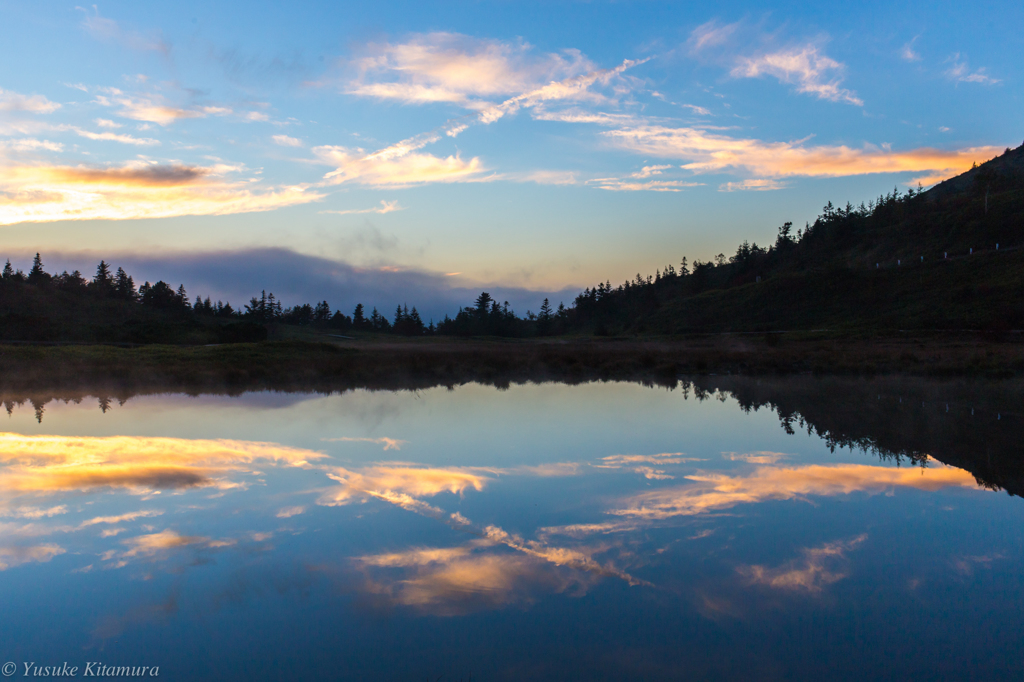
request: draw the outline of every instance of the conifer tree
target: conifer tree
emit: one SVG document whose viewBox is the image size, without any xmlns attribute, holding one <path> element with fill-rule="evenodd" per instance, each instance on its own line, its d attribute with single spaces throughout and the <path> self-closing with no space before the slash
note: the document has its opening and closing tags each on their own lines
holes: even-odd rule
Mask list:
<svg viewBox="0 0 1024 682">
<path fill-rule="evenodd" d="M 52 277 L 44 271 L 44 267 L 39 253 L 37 252 L 33 260 L 33 265 L 28 276 L 28 282 L 31 284 L 39 285 L 48 283 Z"/>
</svg>

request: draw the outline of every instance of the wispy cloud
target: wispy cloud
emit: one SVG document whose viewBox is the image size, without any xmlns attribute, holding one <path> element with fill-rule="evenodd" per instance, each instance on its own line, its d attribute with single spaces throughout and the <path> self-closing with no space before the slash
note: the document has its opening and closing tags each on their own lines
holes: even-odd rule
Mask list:
<svg viewBox="0 0 1024 682">
<path fill-rule="evenodd" d="M 301 506 L 293 506 L 291 507 L 286 507 L 279 510 L 276 515 L 277 518 L 290 518 L 305 513 L 307 507 Z"/>
<path fill-rule="evenodd" d="M 798 92 L 811 94 L 819 98 L 834 102 L 843 102 L 859 106 L 863 106 L 863 101 L 850 90 L 840 87 L 842 79 L 837 75 L 844 70 L 844 65 L 821 53 L 816 45 L 807 45 L 749 57 L 742 57 L 730 73 L 735 78 L 756 78 L 766 75 L 774 77 L 784 83 L 796 85 Z"/>
<path fill-rule="evenodd" d="M 31 138 L 16 139 L 0 140 L 0 149 L 8 149 L 14 151 L 26 152 L 33 151 L 44 151 L 61 152 L 64 148 L 63 144 L 50 141 Z"/>
<path fill-rule="evenodd" d="M 944 72 L 946 77 L 958 83 L 974 83 L 990 85 L 998 84 L 1002 81 L 987 74 L 987 69 L 983 68 L 979 68 L 972 71 L 965 60 L 961 58 L 960 53 L 956 53 L 946 60 L 952 65 Z"/>
<path fill-rule="evenodd" d="M 997 147 L 977 147 L 949 151 L 926 148 L 898 151 L 885 147 L 866 146 L 858 150 L 847 146 L 807 145 L 803 141 L 776 142 L 714 134 L 698 128 L 677 128 L 650 125 L 608 131 L 600 133 L 614 145 L 647 156 L 687 160 L 681 167 L 696 173 L 719 172 L 728 169 L 745 171 L 762 178 L 806 177 L 838 177 L 876 173 L 921 172 L 928 174 L 914 180 L 931 183 L 968 170 L 973 164 L 994 157 L 1003 151 Z"/>
<path fill-rule="evenodd" d="M 687 43 L 690 54 L 702 58 L 710 58 L 721 64 L 731 64 L 730 75 L 734 78 L 757 78 L 769 76 L 796 87 L 797 92 L 811 94 L 821 99 L 862 106 L 863 102 L 854 92 L 841 86 L 845 65 L 824 54 L 821 47 L 821 39 L 810 41 L 796 41 L 785 47 L 780 47 L 774 35 L 766 34 L 744 21 L 723 25 L 715 20 L 698 27 L 692 31 Z"/>
<path fill-rule="evenodd" d="M 54 557 L 67 552 L 61 547 L 54 544 L 40 544 L 42 545 L 27 546 L 0 547 L 0 571 L 16 566 L 32 562 L 48 562 Z"/>
<path fill-rule="evenodd" d="M 95 517 L 84 521 L 79 524 L 78 530 L 100 524 L 113 524 L 129 522 L 142 518 L 149 518 L 162 515 L 164 512 L 160 510 L 140 510 L 142 511 L 133 512 L 112 516 Z"/>
<path fill-rule="evenodd" d="M 336 166 L 335 170 L 323 176 L 328 184 L 340 184 L 350 182 L 371 186 L 384 186 L 397 187 L 433 183 L 464 182 L 478 179 L 487 170 L 479 158 L 464 160 L 458 155 L 443 157 L 402 149 L 390 148 L 373 153 L 366 153 L 363 149 L 335 146 L 319 146 L 312 149 L 315 156 L 324 163 Z"/>
<path fill-rule="evenodd" d="M 822 592 L 823 587 L 839 581 L 848 576 L 840 568 L 845 561 L 847 552 L 855 549 L 867 539 L 867 535 L 863 534 L 849 540 L 826 543 L 818 547 L 801 549 L 801 558 L 775 568 L 756 565 L 739 567 L 738 572 L 747 579 L 750 584 L 758 584 L 776 589 L 814 593 Z"/>
<path fill-rule="evenodd" d="M 0 112 L 21 112 L 37 114 L 47 114 L 55 111 L 62 106 L 41 95 L 24 95 L 7 90 L 0 89 Z"/>
<path fill-rule="evenodd" d="M 587 181 L 600 189 L 612 191 L 644 191 L 667 192 L 680 192 L 687 188 L 701 186 L 705 183 L 676 180 L 658 180 L 640 181 L 632 179 L 610 178 L 599 178 Z"/>
<path fill-rule="evenodd" d="M 483 99 L 533 90 L 545 83 L 584 73 L 593 69 L 593 65 L 577 51 L 567 51 L 562 54 L 533 55 L 528 44 L 478 39 L 451 33 L 418 34 L 402 44 L 369 44 L 364 49 L 365 56 L 355 62 L 359 75 L 345 86 L 346 93 L 380 99 L 392 99 L 410 103 L 450 102 L 473 108 L 479 108 Z"/>
<path fill-rule="evenodd" d="M 326 442 L 363 442 L 383 445 L 384 451 L 393 450 L 400 450 L 402 445 L 407 444 L 407 441 L 386 437 L 373 438 L 367 437 L 339 437 L 321 439 Z"/>
<path fill-rule="evenodd" d="M 212 540 L 208 537 L 198 536 L 184 536 L 173 530 L 167 529 L 161 532 L 149 534 L 126 539 L 122 543 L 128 546 L 127 550 L 119 554 L 109 552 L 103 557 L 108 560 L 118 557 L 122 559 L 141 556 L 153 556 L 168 551 L 188 547 L 217 548 L 230 546 L 235 544 L 235 540 Z"/>
<path fill-rule="evenodd" d="M 277 145 L 289 147 L 302 147 L 303 144 L 302 140 L 282 134 L 280 135 L 275 135 L 271 138 Z"/>
<path fill-rule="evenodd" d="M 719 186 L 719 191 L 729 192 L 738 191 L 770 191 L 783 189 L 788 186 L 786 182 L 780 180 L 768 179 L 747 179 L 740 181 L 735 181 L 724 183 Z"/>
<path fill-rule="evenodd" d="M 573 185 L 578 183 L 576 172 L 568 171 L 544 170 L 537 170 L 518 175 L 510 175 L 504 176 L 510 179 L 521 182 L 531 182 L 544 185 Z"/>
<path fill-rule="evenodd" d="M 379 207 L 364 209 L 334 210 L 327 210 L 321 211 L 318 213 L 327 214 L 345 215 L 350 214 L 384 214 L 404 210 L 404 207 L 400 206 L 397 200 L 393 201 L 388 201 L 382 200 Z M 337 440 L 353 440 L 351 439 L 334 439 Z"/>
<path fill-rule="evenodd" d="M 899 52 L 899 56 L 905 61 L 912 62 L 920 61 L 922 59 L 920 54 L 914 49 L 914 44 L 920 36 L 915 36 L 914 38 L 902 46 Z"/>
<path fill-rule="evenodd" d="M 740 22 L 729 24 L 722 24 L 715 19 L 699 26 L 692 31 L 687 42 L 691 52 L 701 52 L 710 48 L 715 48 L 727 44 L 740 27 Z"/>
<path fill-rule="evenodd" d="M 92 12 L 82 7 L 75 8 L 85 14 L 81 26 L 95 38 L 102 41 L 116 43 L 134 50 L 145 51 L 156 51 L 166 55 L 170 54 L 171 47 L 158 32 L 152 32 L 147 35 L 135 30 L 124 30 L 117 21 L 100 15 L 97 5 L 92 5 Z"/>
<path fill-rule="evenodd" d="M 225 116 L 235 113 L 230 107 L 208 105 L 183 107 L 168 102 L 162 95 L 154 94 L 136 96 L 127 94 L 116 88 L 102 88 L 103 94 L 96 94 L 94 102 L 102 106 L 119 108 L 116 115 L 134 120 L 156 123 L 162 126 L 167 126 L 182 119 L 204 118 L 208 116 Z"/>
<path fill-rule="evenodd" d="M 155 146 L 160 145 L 160 141 L 152 138 L 138 138 L 130 135 L 110 132 L 105 132 L 99 133 L 87 130 L 74 126 L 67 126 L 65 129 L 69 130 L 84 138 L 99 141 L 111 141 L 138 146 Z"/>
</svg>

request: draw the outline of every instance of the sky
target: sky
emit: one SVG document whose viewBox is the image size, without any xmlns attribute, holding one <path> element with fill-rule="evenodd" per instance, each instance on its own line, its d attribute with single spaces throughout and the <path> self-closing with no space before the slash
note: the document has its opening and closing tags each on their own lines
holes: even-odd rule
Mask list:
<svg viewBox="0 0 1024 682">
<path fill-rule="evenodd" d="M 360 300 L 385 308 L 404 301 L 438 317 L 485 287 L 523 311 L 547 295 L 570 302 L 575 292 L 604 280 L 616 283 L 681 260 L 730 255 L 741 240 L 770 244 L 782 222 L 812 222 L 826 202 L 859 204 L 898 187 L 930 186 L 1021 143 L 1024 7 L 1019 3 L 868 3 L 498 2 L 248 3 L 0 2 L 0 255 L 25 268 L 38 250 L 48 269 L 77 268 L 90 275 L 101 257 L 144 279 L 184 282 L 189 291 L 240 302 L 268 287 L 288 303 L 326 299 L 339 308 Z"/>
</svg>

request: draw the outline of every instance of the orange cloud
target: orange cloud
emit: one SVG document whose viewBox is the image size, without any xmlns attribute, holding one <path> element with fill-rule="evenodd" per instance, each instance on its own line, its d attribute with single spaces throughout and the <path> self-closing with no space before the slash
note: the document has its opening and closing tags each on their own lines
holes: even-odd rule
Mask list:
<svg viewBox="0 0 1024 682">
<path fill-rule="evenodd" d="M 109 168 L 33 165 L 0 166 L 0 225 L 24 222 L 44 222 L 64 220 L 159 218 L 186 215 L 217 215 L 263 211 L 320 200 L 325 196 L 302 186 L 263 188 L 249 180 L 230 180 L 225 176 L 240 169 L 224 165 L 206 167 L 196 166 L 140 164 Z"/>
<path fill-rule="evenodd" d="M 653 124 L 608 131 L 602 133 L 613 145 L 641 154 L 664 158 L 676 158 L 688 161 L 681 168 L 699 173 L 718 172 L 728 169 L 743 170 L 764 178 L 775 178 L 797 176 L 820 177 L 836 177 L 877 173 L 922 172 L 921 181 L 935 182 L 970 169 L 973 163 L 987 160 L 1001 153 L 1002 149 L 990 146 L 948 151 L 926 148 L 903 151 L 867 146 L 859 150 L 845 146 L 807 146 L 802 142 L 766 142 L 761 140 L 730 137 L 695 128 L 670 128 Z"/>
<path fill-rule="evenodd" d="M 574 587 L 581 591 L 587 585 L 582 576 L 553 570 L 537 559 L 521 555 L 478 553 L 481 545 L 475 544 L 467 547 L 445 548 L 415 548 L 402 552 L 358 557 L 352 561 L 368 576 L 364 590 L 392 603 L 411 607 L 440 616 L 454 616 L 481 610 L 497 608 L 516 602 L 530 602 L 536 592 L 558 593 Z"/>
<path fill-rule="evenodd" d="M 119 556 L 125 558 L 143 555 L 151 556 L 163 551 L 189 546 L 198 546 L 214 548 L 234 545 L 234 541 L 214 541 L 207 537 L 193 536 L 183 536 L 172 530 L 168 529 L 158 533 L 150 534 L 127 539 L 122 542 L 130 548 Z"/>
<path fill-rule="evenodd" d="M 339 505 L 378 496 L 394 503 L 404 503 L 400 506 L 412 505 L 416 503 L 415 497 L 432 496 L 445 492 L 460 494 L 471 488 L 480 492 L 489 479 L 471 470 L 456 468 L 422 468 L 400 463 L 391 463 L 365 468 L 358 471 L 351 471 L 340 467 L 332 469 L 328 475 L 341 484 L 340 488 L 325 495 L 320 504 Z"/>
<path fill-rule="evenodd" d="M 251 465 L 259 461 L 295 467 L 310 467 L 309 461 L 325 457 L 320 453 L 271 443 L 230 440 L 210 440 L 125 436 L 99 437 L 34 436 L 0 432 L 0 490 L 31 493 L 118 488 L 152 490 L 212 486 L 226 489 L 240 485 L 229 478 L 231 474 L 254 473 Z M 113 523 L 129 519 L 130 514 L 119 517 L 101 517 L 84 523 Z M 135 516 L 153 515 L 158 512 L 138 512 Z"/>
<path fill-rule="evenodd" d="M 662 489 L 641 494 L 627 499 L 624 507 L 608 512 L 615 515 L 647 519 L 658 519 L 697 514 L 734 507 L 739 504 L 756 503 L 772 500 L 786 500 L 811 495 L 825 496 L 863 492 L 877 493 L 896 486 L 932 491 L 948 487 L 978 488 L 977 483 L 972 475 L 960 469 L 937 464 L 932 459 L 928 468 L 894 468 L 854 464 L 830 465 L 814 465 L 788 468 L 760 467 L 747 477 L 710 474 L 686 476 L 697 484 Z"/>
</svg>

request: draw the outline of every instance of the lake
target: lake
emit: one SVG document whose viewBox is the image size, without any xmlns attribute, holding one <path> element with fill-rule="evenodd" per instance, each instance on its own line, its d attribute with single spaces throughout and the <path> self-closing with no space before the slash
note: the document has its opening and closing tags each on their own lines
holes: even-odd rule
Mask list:
<svg viewBox="0 0 1024 682">
<path fill-rule="evenodd" d="M 174 680 L 385 679 L 389 680 L 928 679 L 1019 679 L 1024 656 L 1024 499 L 1024 383 L 963 380 L 703 377 L 657 386 L 626 383 L 467 385 L 416 390 L 185 396 L 180 394 L 4 396 L 8 416 L 0 433 L 0 656 L 20 677 L 78 668 L 76 676 L 128 666 Z"/>
</svg>

